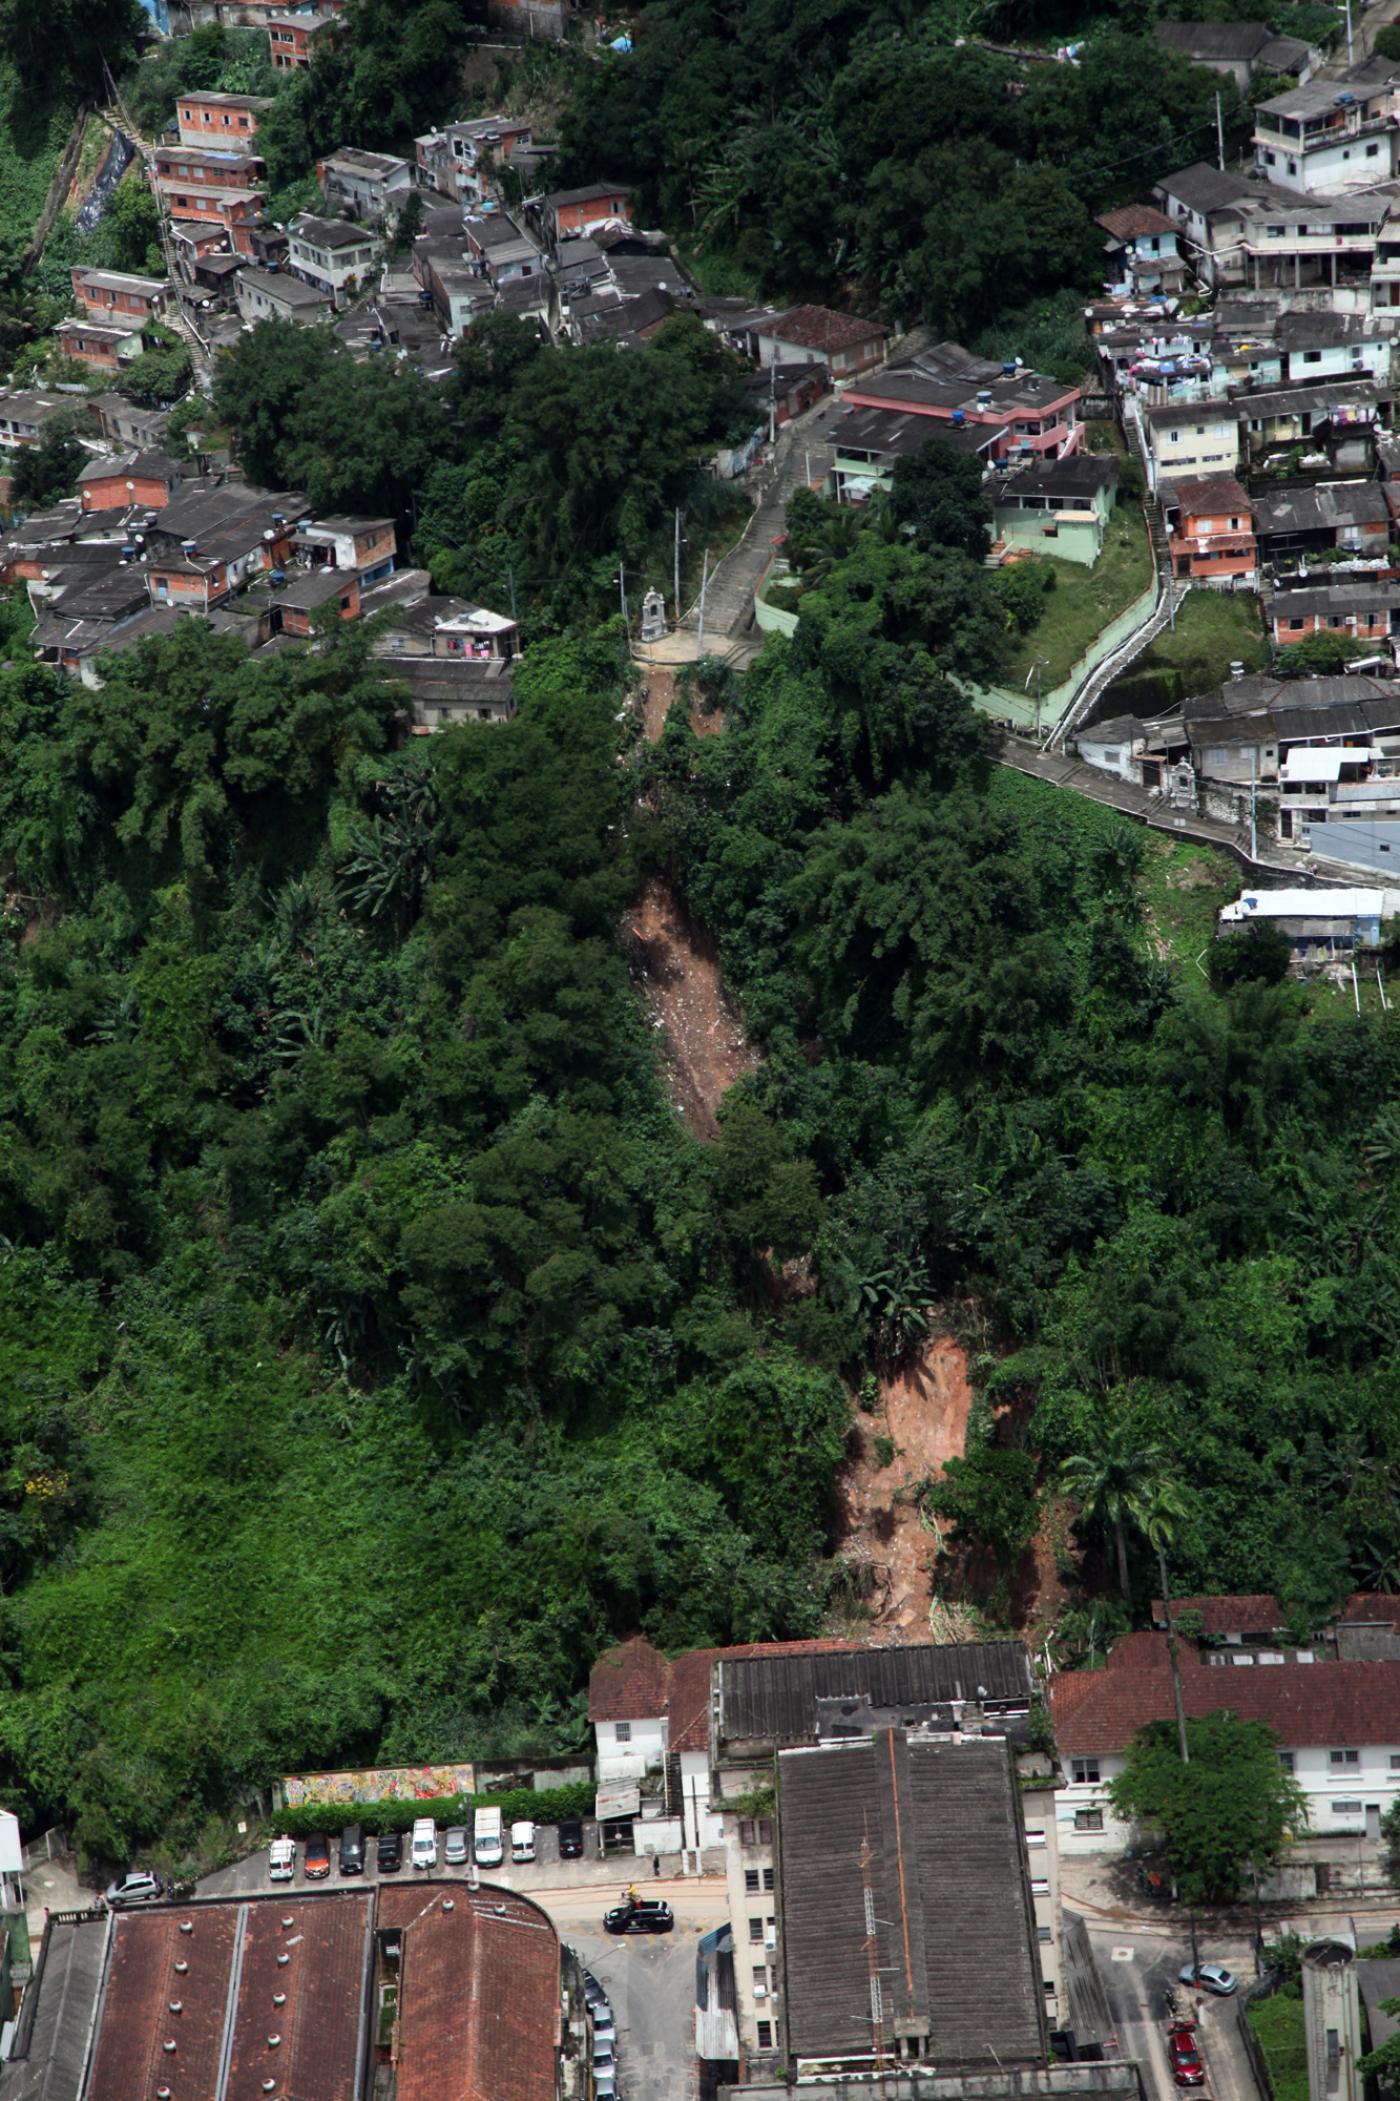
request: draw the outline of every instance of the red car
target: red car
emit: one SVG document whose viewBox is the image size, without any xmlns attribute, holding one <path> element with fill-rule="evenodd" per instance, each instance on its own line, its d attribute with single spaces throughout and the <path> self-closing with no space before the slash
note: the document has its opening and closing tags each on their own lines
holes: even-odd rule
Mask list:
<svg viewBox="0 0 1400 2101">
<path fill-rule="evenodd" d="M 307 1879 L 321 1879 L 329 1876 L 331 1867 L 331 1851 L 329 1838 L 323 1834 L 307 1838 L 304 1857 L 304 1874 Z"/>
<path fill-rule="evenodd" d="M 1191 2087 L 1203 2085 L 1205 2076 L 1203 2063 L 1198 2050 L 1194 2024 L 1173 2024 L 1167 2031 L 1166 2040 L 1173 2077 L 1178 2086 Z"/>
</svg>

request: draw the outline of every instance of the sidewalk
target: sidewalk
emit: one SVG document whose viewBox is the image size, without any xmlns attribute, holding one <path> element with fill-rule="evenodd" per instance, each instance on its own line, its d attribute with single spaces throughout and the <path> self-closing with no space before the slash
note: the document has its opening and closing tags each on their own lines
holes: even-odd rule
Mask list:
<svg viewBox="0 0 1400 2101">
<path fill-rule="evenodd" d="M 1060 1856 L 1060 1894 L 1065 1909 L 1082 1915 L 1090 1929 L 1114 1926 L 1177 1941 L 1187 1930 L 1188 1915 L 1184 1906 L 1147 1898 L 1134 1888 L 1129 1892 L 1133 1868 L 1120 1854 Z M 1329 1920 L 1354 1918 L 1374 1927 L 1379 1938 L 1390 1924 L 1400 1920 L 1400 1891 L 1388 1887 L 1334 1888 L 1311 1899 L 1286 1898 L 1260 1901 L 1259 1914 L 1266 1935 L 1293 1926 L 1304 1932 Z M 1253 1902 L 1248 1897 L 1234 1905 L 1195 1913 L 1200 1935 L 1252 1943 L 1256 1922 Z"/>
</svg>

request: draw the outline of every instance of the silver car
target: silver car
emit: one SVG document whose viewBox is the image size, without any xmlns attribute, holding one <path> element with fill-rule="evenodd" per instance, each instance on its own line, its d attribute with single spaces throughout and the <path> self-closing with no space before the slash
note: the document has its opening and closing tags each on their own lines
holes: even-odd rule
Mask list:
<svg viewBox="0 0 1400 2101">
<path fill-rule="evenodd" d="M 447 1866 L 459 1866 L 467 1863 L 469 1856 L 469 1835 L 465 1827 L 451 1827 L 446 1831 L 444 1845 L 444 1861 Z"/>
</svg>

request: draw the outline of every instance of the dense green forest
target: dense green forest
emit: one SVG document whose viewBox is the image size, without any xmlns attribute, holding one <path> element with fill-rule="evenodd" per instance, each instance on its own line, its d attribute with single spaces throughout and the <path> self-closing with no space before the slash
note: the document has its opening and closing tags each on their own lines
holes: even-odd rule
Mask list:
<svg viewBox="0 0 1400 2101">
<path fill-rule="evenodd" d="M 1154 1514 L 1182 1589 L 1278 1590 L 1302 1620 L 1357 1583 L 1397 1584 L 1400 1037 L 1393 1017 L 1294 986 L 1267 939 L 1221 943 L 1206 977 L 1151 916 L 1149 846 L 1117 817 L 1007 776 L 960 684 L 995 672 L 1048 583 L 1042 564 L 1004 581 L 983 570 L 976 467 L 936 447 L 900 466 L 889 501 L 856 518 L 804 493 L 787 519 L 801 620 L 743 675 L 699 667 L 708 737 L 677 707 L 656 747 L 639 747 L 617 601 L 619 567 L 656 563 L 680 506 L 692 537 L 733 524 L 733 500 L 699 465 L 744 422 L 736 365 L 684 315 L 635 353 L 545 351 L 508 316 L 482 326 L 443 385 L 352 359 L 315 333 L 263 326 L 219 362 L 212 409 L 249 474 L 330 508 L 387 511 L 440 588 L 521 605 L 527 643 L 516 721 L 403 742 L 392 676 L 353 629 L 262 660 L 195 622 L 108 663 L 100 692 L 7 658 L 0 686 L 0 1788 L 27 1822 L 60 1815 L 95 1856 L 194 1852 L 208 1818 L 284 1769 L 358 1758 L 571 1751 L 583 1741 L 582 1683 L 600 1647 L 639 1626 L 665 1645 L 810 1633 L 861 1611 L 834 1532 L 834 1482 L 859 1395 L 948 1324 L 973 1344 L 980 1399 L 966 1464 L 930 1496 L 990 1563 L 971 1583 L 996 1614 L 1046 1502 L 1062 1510 L 1070 1606 L 1059 1631 L 1140 1611 L 1157 1574 L 1142 1533 Z M 735 23 L 693 0 L 659 0 L 638 19 L 634 60 L 580 60 L 564 167 L 637 180 L 651 209 L 744 279 L 876 298 L 947 328 L 988 327 L 1093 268 L 1089 213 L 1198 151 L 1216 84 L 1156 52 L 1136 12 L 1101 26 L 1080 68 L 1044 67 L 1011 96 L 1003 58 L 951 44 L 932 12 L 744 9 Z M 649 875 L 665 878 L 714 940 L 762 1065 L 729 1096 L 715 1145 L 699 1145 L 672 1114 L 627 935 L 628 907 Z M 383 145 L 442 108 L 465 18 L 442 2 L 400 13 L 358 0 L 354 46 L 278 92 L 285 181 L 341 136 Z M 54 96 L 91 90 L 82 38 Z"/>
</svg>

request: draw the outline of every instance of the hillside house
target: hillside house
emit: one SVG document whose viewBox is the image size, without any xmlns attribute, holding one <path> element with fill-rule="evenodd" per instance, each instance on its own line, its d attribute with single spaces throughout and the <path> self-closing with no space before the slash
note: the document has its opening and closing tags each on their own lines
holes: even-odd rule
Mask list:
<svg viewBox="0 0 1400 2101">
<path fill-rule="evenodd" d="M 1198 480 L 1219 475 L 1234 476 L 1241 460 L 1240 405 L 1225 400 L 1200 400 L 1149 407 L 1145 413 L 1149 477 L 1154 492 L 1183 477 Z"/>
<path fill-rule="evenodd" d="M 480 205 L 490 193 L 490 174 L 509 163 L 518 150 L 533 143 L 531 125 L 522 119 L 498 116 L 467 120 L 445 126 L 415 139 L 415 178 L 421 188 L 469 205 Z"/>
<path fill-rule="evenodd" d="M 1000 549 L 1029 551 L 1091 566 L 1102 552 L 1105 531 L 1114 504 L 1120 464 L 1111 456 L 1077 453 L 1063 459 L 1029 465 L 997 481 L 993 485 L 994 539 Z"/>
<path fill-rule="evenodd" d="M 87 366 L 90 370 L 116 374 L 142 354 L 144 346 L 141 330 L 120 325 L 108 326 L 87 320 L 64 320 L 53 329 L 55 346 L 60 355 Z"/>
<path fill-rule="evenodd" d="M 544 275 L 544 258 L 542 252 L 509 215 L 502 211 L 466 217 L 463 224 L 465 251 L 480 274 L 493 288 Z"/>
<path fill-rule="evenodd" d="M 1353 75 L 1337 80 L 1311 80 L 1257 105 L 1253 138 L 1256 167 L 1268 180 L 1309 195 L 1332 195 L 1392 181 L 1397 171 L 1394 87 L 1388 79 L 1368 84 Z"/>
<path fill-rule="evenodd" d="M 836 501 L 857 506 L 888 489 L 897 459 L 918 453 L 928 443 L 946 443 L 974 452 L 989 466 L 998 444 L 1006 437 L 1005 425 L 944 425 L 911 411 L 871 408 L 847 410 L 830 427 L 834 459 L 829 487 Z"/>
<path fill-rule="evenodd" d="M 124 455 L 93 460 L 81 470 L 78 479 L 79 502 L 83 513 L 138 507 L 147 511 L 163 511 L 179 490 L 183 477 L 179 463 L 157 451 L 134 451 Z"/>
<path fill-rule="evenodd" d="M 1083 390 L 1034 372 L 1017 361 L 997 362 L 976 357 L 955 343 L 941 343 L 905 362 L 856 379 L 846 388 L 845 401 L 852 408 L 877 408 L 920 415 L 958 429 L 968 425 L 1004 430 L 993 451 L 994 463 L 1023 463 L 1061 457 L 1079 451 L 1083 435 L 1078 413 Z"/>
<path fill-rule="evenodd" d="M 14 449 L 38 444 L 47 420 L 59 410 L 73 408 L 72 398 L 32 390 L 0 391 L 0 448 Z"/>
<path fill-rule="evenodd" d="M 627 185 L 608 183 L 595 183 L 578 189 L 552 192 L 543 199 L 540 214 L 545 241 L 551 252 L 557 253 L 560 243 L 572 237 L 591 234 L 616 221 L 631 223 L 633 216 L 632 194 Z"/>
<path fill-rule="evenodd" d="M 879 324 L 824 307 L 807 305 L 790 309 L 756 332 L 759 365 L 816 363 L 825 364 L 836 382 L 873 369 L 883 361 L 888 332 Z"/>
<path fill-rule="evenodd" d="M 264 320 L 286 320 L 305 325 L 327 320 L 333 311 L 330 297 L 314 286 L 289 273 L 274 273 L 251 267 L 242 269 L 237 276 L 235 294 L 238 311 L 246 323 L 253 325 Z"/>
<path fill-rule="evenodd" d="M 1159 21 L 1153 27 L 1152 35 L 1165 48 L 1234 82 L 1243 93 L 1256 75 L 1272 78 L 1288 77 L 1299 83 L 1308 82 L 1321 64 L 1322 52 L 1305 40 L 1272 32 L 1263 21 Z"/>
<path fill-rule="evenodd" d="M 414 186 L 412 164 L 398 157 L 346 146 L 318 165 L 318 173 L 329 210 L 347 214 L 363 222 L 387 229 L 395 223 Z"/>
<path fill-rule="evenodd" d="M 1199 583 L 1253 585 L 1257 564 L 1257 550 L 1250 499 L 1237 479 L 1229 474 L 1203 477 L 1184 477 L 1166 484 L 1164 503 L 1174 575 Z"/>
<path fill-rule="evenodd" d="M 1383 645 L 1400 632 L 1400 582 L 1376 577 L 1358 581 L 1314 582 L 1275 592 L 1270 598 L 1267 615 L 1273 642 L 1280 647 L 1295 645 L 1315 633 L 1339 633 L 1353 640 Z"/>
<path fill-rule="evenodd" d="M 1208 286 L 1240 282 L 1246 274 L 1246 259 L 1243 247 L 1247 208 L 1251 200 L 1251 188 L 1241 177 L 1221 171 L 1206 162 L 1198 162 L 1160 179 L 1153 187 L 1152 198 L 1178 227 L 1181 245 L 1196 276 Z"/>
<path fill-rule="evenodd" d="M 344 25 L 335 17 L 282 13 L 273 15 L 268 19 L 269 55 L 274 69 L 285 72 L 308 68 L 317 54 L 337 42 L 344 33 Z"/>
<path fill-rule="evenodd" d="M 187 91 L 178 100 L 175 114 L 181 144 L 235 144 L 250 141 L 256 135 L 259 119 L 271 105 L 271 98 L 222 93 Z"/>
<path fill-rule="evenodd" d="M 142 327 L 159 316 L 174 295 L 170 280 L 159 280 L 132 274 L 109 272 L 76 266 L 71 270 L 74 301 L 95 318 L 129 320 Z"/>
<path fill-rule="evenodd" d="M 1334 550 L 1379 564 L 1386 563 L 1392 523 L 1385 492 L 1379 481 L 1345 480 L 1293 486 L 1256 496 L 1253 507 L 1260 559 L 1271 567 L 1295 569 L 1310 556 Z"/>
<path fill-rule="evenodd" d="M 304 523 L 296 535 L 295 548 L 300 559 L 311 567 L 327 566 L 356 574 L 364 586 L 388 576 L 393 569 L 397 548 L 396 532 L 392 519 L 329 516 Z"/>
<path fill-rule="evenodd" d="M 1134 204 L 1101 215 L 1094 221 L 1108 236 L 1104 249 L 1106 283 L 1135 297 L 1175 295 L 1184 288 L 1188 275 L 1187 261 L 1180 252 L 1178 227 L 1154 205 Z"/>
<path fill-rule="evenodd" d="M 293 275 L 331 300 L 336 309 L 344 307 L 364 289 L 383 253 L 381 241 L 364 227 L 344 219 L 326 219 L 304 211 L 289 221 L 287 266 Z"/>
</svg>

